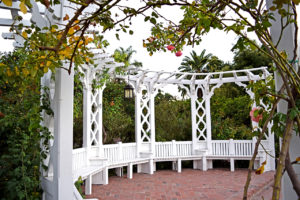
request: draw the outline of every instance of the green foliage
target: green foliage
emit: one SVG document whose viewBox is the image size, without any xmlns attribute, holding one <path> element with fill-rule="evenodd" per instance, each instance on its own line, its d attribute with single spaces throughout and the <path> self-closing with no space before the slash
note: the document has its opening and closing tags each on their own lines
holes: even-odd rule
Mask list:
<svg viewBox="0 0 300 200">
<path fill-rule="evenodd" d="M 212 129 L 212 138 L 215 139 L 251 139 L 253 136 L 251 127 L 249 114 L 252 102 L 247 94 L 243 94 L 239 89 L 232 85 L 226 84 L 220 88 L 215 90 L 215 95 L 212 97 L 211 102 Z"/>
<path fill-rule="evenodd" d="M 123 142 L 135 142 L 134 125 L 134 101 L 124 100 L 124 91 L 125 83 L 119 83 L 115 82 L 115 83 L 111 82 L 106 84 L 106 87 L 104 91 L 103 100 L 103 113 L 104 137 L 103 141 L 106 143 L 113 143 L 116 141 L 120 140 Z"/>
<path fill-rule="evenodd" d="M 13 77 L 7 77 L 7 68 L 1 66 L 0 71 L 0 111 L 2 114 L 0 118 L 0 147 L 1 151 L 0 162 L 0 181 L 1 199 L 41 199 L 40 176 L 40 164 L 47 151 L 47 145 L 41 152 L 40 143 L 41 138 L 48 142 L 50 138 L 50 132 L 39 124 L 41 119 L 40 113 L 43 107 L 50 112 L 46 99 L 44 98 L 42 107 L 40 105 L 40 80 L 39 76 L 28 76 L 21 73 Z M 15 72 L 22 71 L 22 65 L 18 63 L 23 62 L 24 53 L 20 50 L 0 57 L 0 61 L 8 65 L 13 62 Z"/>
<path fill-rule="evenodd" d="M 135 53 L 137 52 L 131 48 L 131 46 L 126 49 L 125 49 L 122 47 L 121 47 L 118 49 L 116 49 L 113 56 L 116 62 L 123 63 L 124 63 L 125 67 L 129 67 L 127 66 L 132 65 L 136 67 L 142 67 L 142 62 L 139 62 L 135 60 L 132 63 L 131 60 L 134 52 Z"/>
<path fill-rule="evenodd" d="M 190 55 L 191 57 L 186 56 L 184 57 L 180 67 L 177 69 L 182 72 L 200 73 L 206 71 L 207 71 L 207 63 L 208 65 L 210 58 L 213 56 L 210 53 L 205 55 L 206 50 L 204 49 L 199 55 L 194 51 L 192 51 Z"/>
<path fill-rule="evenodd" d="M 83 88 L 82 83 L 81 83 L 79 74 L 76 74 L 74 77 L 74 93 L 73 116 L 74 117 L 73 122 L 73 148 L 77 148 L 82 147 L 83 141 Z"/>
<path fill-rule="evenodd" d="M 75 183 L 74 182 L 75 186 L 82 197 L 83 198 L 85 198 L 85 196 L 82 189 L 83 183 L 84 183 L 81 176 L 80 175 L 78 179 Z"/>
<path fill-rule="evenodd" d="M 257 50 L 253 50 L 249 48 L 242 50 L 237 50 L 235 53 L 234 60 L 234 64 L 232 65 L 232 69 L 237 70 L 251 68 L 255 68 L 263 66 L 270 67 L 272 66 L 272 59 L 268 57 L 264 54 Z"/>
<path fill-rule="evenodd" d="M 169 94 L 165 94 L 159 93 L 156 98 L 155 113 L 156 137 L 156 141 L 169 141 L 173 140 L 182 141 L 191 141 L 192 133 L 190 100 L 175 100 L 171 98 Z"/>
</svg>

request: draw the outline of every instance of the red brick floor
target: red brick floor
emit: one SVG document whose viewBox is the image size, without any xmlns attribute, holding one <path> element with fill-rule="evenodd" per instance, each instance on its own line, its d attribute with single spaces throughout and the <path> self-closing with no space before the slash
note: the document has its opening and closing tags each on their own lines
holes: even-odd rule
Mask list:
<svg viewBox="0 0 300 200">
<path fill-rule="evenodd" d="M 243 189 L 246 180 L 247 170 L 243 170 L 239 169 L 234 172 L 231 172 L 227 169 L 215 169 L 204 172 L 199 170 L 187 169 L 183 169 L 182 173 L 177 173 L 176 171 L 166 170 L 157 171 L 152 175 L 134 173 L 133 178 L 130 180 L 125 177 L 119 177 L 113 176 L 109 178 L 109 185 L 93 185 L 93 195 L 87 196 L 85 198 L 97 198 L 103 200 L 173 200 L 235 200 L 242 199 Z M 259 191 L 263 196 L 262 188 L 273 180 L 274 172 L 266 172 L 261 175 L 252 174 L 252 179 L 248 194 L 251 196 Z M 259 199 L 262 199 L 260 194 Z"/>
</svg>

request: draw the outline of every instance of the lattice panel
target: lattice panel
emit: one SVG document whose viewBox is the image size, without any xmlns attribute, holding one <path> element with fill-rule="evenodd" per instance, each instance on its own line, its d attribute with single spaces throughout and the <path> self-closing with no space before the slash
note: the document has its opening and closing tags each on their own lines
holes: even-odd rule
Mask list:
<svg viewBox="0 0 300 200">
<path fill-rule="evenodd" d="M 235 82 L 235 84 L 246 89 L 246 93 L 247 93 L 253 101 L 254 98 L 254 94 L 251 90 L 247 88 L 247 85 L 241 82 Z M 260 107 L 267 111 L 270 111 L 272 108 L 271 109 L 270 105 L 266 105 L 261 99 L 259 105 L 253 104 L 252 107 Z M 272 125 L 272 123 L 268 123 L 268 135 L 264 133 L 264 135 L 265 138 L 262 139 L 269 139 L 269 137 L 272 133 L 271 129 Z M 263 129 L 259 128 L 260 131 Z M 253 121 L 252 123 L 254 123 Z"/>
<path fill-rule="evenodd" d="M 206 96 L 204 94 L 204 98 L 203 97 L 202 101 L 198 101 L 201 100 L 197 98 L 195 102 L 196 110 L 196 122 L 197 126 L 196 131 L 198 141 L 199 140 L 206 140 L 206 133 L 207 129 L 206 122 L 206 114 L 205 105 L 204 107 Z M 201 89 L 203 95 L 204 93 L 204 88 L 200 85 L 199 84 L 196 88 L 196 95 L 199 89 L 200 91 Z"/>
<path fill-rule="evenodd" d="M 143 142 L 150 142 L 150 132 L 151 128 L 150 123 L 150 99 L 148 93 L 148 91 L 145 95 L 144 93 L 141 99 L 141 134 L 142 132 L 141 138 Z"/>
<path fill-rule="evenodd" d="M 49 147 L 49 151 L 47 150 L 43 144 L 45 140 L 41 140 L 41 150 L 45 152 L 47 154 L 47 158 L 43 160 L 43 164 L 48 167 L 47 169 L 41 168 L 44 176 L 53 176 L 53 156 L 55 156 L 53 152 L 54 136 L 54 116 L 52 115 L 48 115 L 43 109 L 42 114 L 43 119 L 42 122 L 42 126 L 44 126 L 48 128 L 51 133 L 52 137 L 48 142 Z M 52 111 L 55 111 L 55 104 L 54 100 L 55 90 L 55 81 L 51 78 L 52 74 L 52 72 L 50 71 L 44 75 L 41 83 L 43 88 L 42 90 L 42 94 L 46 96 L 49 101 Z"/>
<path fill-rule="evenodd" d="M 101 109 L 100 110 L 101 103 L 100 103 L 102 91 L 99 89 L 95 89 L 89 94 L 91 94 L 90 98 L 91 102 L 90 113 L 91 113 L 91 117 L 90 126 L 91 126 L 90 131 L 90 141 L 91 145 L 97 145 L 101 142 L 99 140 L 101 132 L 102 127 L 100 127 L 99 120 Z"/>
</svg>

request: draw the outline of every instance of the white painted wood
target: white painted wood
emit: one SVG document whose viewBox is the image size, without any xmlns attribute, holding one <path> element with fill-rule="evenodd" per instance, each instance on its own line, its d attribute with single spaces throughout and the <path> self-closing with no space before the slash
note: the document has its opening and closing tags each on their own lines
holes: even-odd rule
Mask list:
<svg viewBox="0 0 300 200">
<path fill-rule="evenodd" d="M 281 40 L 278 45 L 278 51 L 284 51 L 288 54 L 288 59 L 292 59 L 294 55 L 293 54 L 293 50 L 295 46 L 294 41 L 294 34 L 295 30 L 293 25 L 288 25 L 285 29 L 282 34 Z M 286 172 L 283 176 L 282 183 L 282 192 L 283 200 L 297 199 L 297 195 L 293 189 L 289 178 Z M 277 12 L 273 12 L 275 20 L 271 21 L 272 25 L 270 28 L 270 32 L 274 43 L 277 43 L 279 37 L 281 33 L 281 25 L 280 27 L 281 20 L 281 16 Z M 290 155 L 292 160 L 299 154 L 300 140 L 298 136 L 297 137 L 294 132 L 289 149 Z M 277 110 L 278 112 L 287 113 L 287 103 L 283 100 L 278 103 Z M 283 84 L 283 82 L 279 74 L 275 73 L 275 87 L 278 92 Z M 300 166 L 293 166 L 296 173 L 299 178 L 300 176 Z M 272 1 L 267 1 L 267 9 L 274 5 Z M 274 144 L 274 140 L 272 135 L 272 139 L 270 139 L 270 143 Z M 274 153 L 274 145 L 272 148 L 272 153 Z M 275 167 L 272 162 L 271 169 Z M 299 53 L 299 48 L 296 52 Z M 299 54 L 298 57 L 299 59 Z"/>
<path fill-rule="evenodd" d="M 181 173 L 182 169 L 182 164 L 181 159 L 178 159 L 177 162 L 177 172 L 180 173 Z"/>
<path fill-rule="evenodd" d="M 83 147 L 86 148 L 86 165 L 89 165 L 90 152 L 91 146 L 91 140 L 90 142 L 91 136 L 90 137 L 91 127 L 90 123 L 91 119 L 91 89 L 90 85 L 85 85 L 85 86 L 83 89 Z"/>
<path fill-rule="evenodd" d="M 133 177 L 133 167 L 132 163 L 129 163 L 127 167 L 127 177 L 128 179 L 132 179 Z"/>
<path fill-rule="evenodd" d="M 85 181 L 85 194 L 87 195 L 91 195 L 92 193 L 92 176 L 91 173 Z"/>
<path fill-rule="evenodd" d="M 152 93 L 150 93 L 149 103 L 150 105 L 149 104 L 150 110 L 150 136 L 151 150 L 150 148 L 152 155 L 155 155 L 155 134 L 156 136 L 155 129 L 155 101 L 154 103 L 155 99 L 155 95 L 153 91 Z"/>
<path fill-rule="evenodd" d="M 197 95 L 195 91 L 191 91 L 191 111 L 192 127 L 192 151 L 194 155 L 195 153 L 196 148 L 197 150 L 197 141 L 198 143 L 197 135 L 197 131 L 196 114 L 196 100 L 197 96 L 195 95 Z"/>
<path fill-rule="evenodd" d="M 123 161 L 122 147 L 122 142 L 118 142 L 118 156 L 117 160 L 122 161 Z"/>
<path fill-rule="evenodd" d="M 235 169 L 234 164 L 234 158 L 230 158 L 230 168 L 231 172 L 234 172 Z"/>
<path fill-rule="evenodd" d="M 176 161 L 172 161 L 172 170 L 177 170 L 177 162 Z"/>
<path fill-rule="evenodd" d="M 210 101 L 211 95 L 209 95 L 209 85 L 207 84 L 205 88 L 204 98 L 205 100 L 205 106 L 206 122 L 206 138 L 208 153 L 210 153 L 212 152 L 211 141 L 211 122 Z"/>
<path fill-rule="evenodd" d="M 119 167 L 115 169 L 115 171 L 117 176 L 122 177 L 123 175 L 123 167 Z"/>
<path fill-rule="evenodd" d="M 141 99 L 142 95 L 136 88 L 135 101 L 135 132 L 136 150 L 136 157 L 138 158 L 140 157 L 141 147 L 141 116 Z"/>
<path fill-rule="evenodd" d="M 73 185 L 72 170 L 72 157 L 73 141 L 73 88 L 74 84 L 73 79 L 74 74 L 72 73 L 69 75 L 67 71 L 62 69 L 57 69 L 55 77 L 56 84 L 55 85 L 55 95 L 54 100 L 56 106 L 54 112 L 55 119 L 54 124 L 54 143 L 53 148 L 56 156 L 53 157 L 53 161 L 54 175 L 53 180 L 55 187 L 54 195 L 55 195 L 54 199 L 72 199 L 73 195 Z"/>
<path fill-rule="evenodd" d="M 235 152 L 233 139 L 230 139 L 229 142 L 229 155 L 232 155 L 230 156 L 235 155 Z"/>
</svg>

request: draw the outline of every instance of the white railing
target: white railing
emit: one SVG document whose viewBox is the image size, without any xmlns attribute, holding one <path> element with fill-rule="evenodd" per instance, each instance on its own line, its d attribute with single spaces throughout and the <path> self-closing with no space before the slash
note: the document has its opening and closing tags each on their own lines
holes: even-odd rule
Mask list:
<svg viewBox="0 0 300 200">
<path fill-rule="evenodd" d="M 192 154 L 192 142 L 188 141 L 176 141 L 174 140 L 170 142 L 156 142 L 155 145 L 155 157 L 158 158 L 168 158 L 177 156 L 191 156 Z"/>
<path fill-rule="evenodd" d="M 192 142 L 190 141 L 186 141 L 182 142 L 176 142 L 176 146 L 177 156 L 191 156 L 192 154 Z"/>
<path fill-rule="evenodd" d="M 254 151 L 254 147 L 255 143 L 253 143 L 253 140 L 234 140 L 234 155 L 237 156 L 252 156 Z"/>
<path fill-rule="evenodd" d="M 125 161 L 134 160 L 136 157 L 136 143 L 123 143 L 119 142 L 118 144 L 113 144 L 103 145 L 104 157 L 107 158 L 109 163 L 115 163 Z"/>
<path fill-rule="evenodd" d="M 229 140 L 213 140 L 212 143 L 212 155 L 221 156 L 228 156 L 229 154 Z"/>
<path fill-rule="evenodd" d="M 213 140 L 212 143 L 212 155 L 219 156 L 233 156 L 248 157 L 253 155 L 254 150 L 256 142 L 256 139 L 251 139 L 253 140 Z M 262 140 L 261 142 L 267 150 L 269 148 L 267 140 Z M 262 150 L 262 146 L 258 149 Z"/>
<path fill-rule="evenodd" d="M 72 160 L 72 165 L 73 171 L 75 171 L 82 168 L 86 166 L 87 160 L 86 148 L 80 148 L 76 149 L 73 149 L 72 155 L 73 153 Z"/>
<path fill-rule="evenodd" d="M 175 152 L 173 152 L 173 147 L 172 142 L 156 142 L 155 145 L 155 157 L 158 158 L 168 158 L 174 156 Z"/>
<path fill-rule="evenodd" d="M 115 163 L 119 160 L 122 160 L 120 159 L 119 159 L 118 154 L 119 150 L 118 152 L 118 144 L 109 144 L 107 145 L 103 145 L 103 147 L 104 157 L 108 159 L 106 160 L 110 163 Z"/>
<path fill-rule="evenodd" d="M 250 140 L 229 140 L 211 140 L 212 155 L 215 156 L 226 157 L 230 156 L 247 157 L 252 156 L 255 147 L 256 139 Z M 155 154 L 154 158 L 158 158 L 161 159 L 166 158 L 192 156 L 192 141 L 176 141 L 174 140 L 170 142 L 155 142 Z M 119 142 L 118 144 L 113 144 L 103 145 L 103 152 L 104 158 L 106 158 L 108 162 L 107 165 L 114 163 L 124 162 L 136 159 L 136 143 L 124 143 Z M 88 162 L 86 148 L 73 149 L 73 171 L 82 168 L 86 166 Z M 89 153 L 89 157 L 93 157 L 95 155 L 99 155 L 98 151 L 100 150 L 99 147 L 93 147 Z M 269 149 L 268 141 L 263 139 L 262 143 L 267 150 Z M 200 148 L 206 149 L 203 144 Z M 263 150 L 261 146 L 259 150 Z"/>
<path fill-rule="evenodd" d="M 122 144 L 122 160 L 125 161 L 130 160 L 134 160 L 136 157 L 136 143 L 126 143 Z"/>
</svg>

